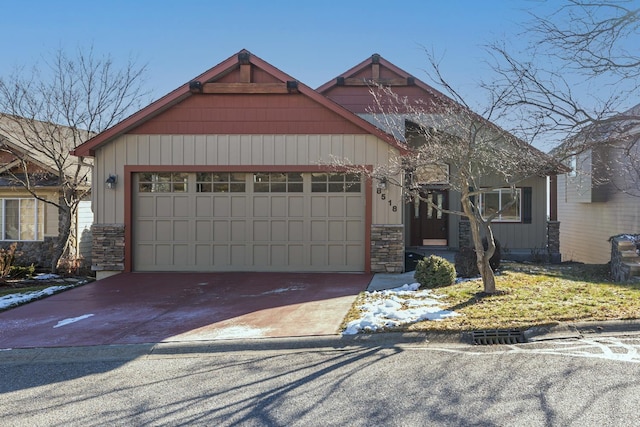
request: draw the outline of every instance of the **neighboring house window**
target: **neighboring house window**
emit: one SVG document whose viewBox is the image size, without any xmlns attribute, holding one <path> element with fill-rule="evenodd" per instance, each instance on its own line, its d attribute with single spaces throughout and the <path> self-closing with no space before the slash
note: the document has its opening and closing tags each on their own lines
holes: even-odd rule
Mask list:
<svg viewBox="0 0 640 427">
<path fill-rule="evenodd" d="M 254 192 L 303 192 L 303 179 L 301 173 L 254 173 Z"/>
<path fill-rule="evenodd" d="M 184 173 L 179 173 L 163 172 L 161 173 L 140 173 L 139 178 L 139 192 L 187 192 L 187 186 L 188 174 Z"/>
<path fill-rule="evenodd" d="M 2 240 L 19 241 L 30 241 L 43 240 L 44 234 L 43 230 L 44 224 L 44 202 L 33 199 L 0 199 L 0 215 L 2 219 Z"/>
<path fill-rule="evenodd" d="M 209 192 L 214 192 L 218 193 L 225 192 L 246 192 L 246 173 L 196 173 L 196 192 L 202 193 Z"/>
<path fill-rule="evenodd" d="M 413 175 L 413 179 L 415 183 L 424 185 L 427 184 L 445 184 L 449 183 L 449 164 L 432 164 L 428 165 L 419 166 L 415 171 Z"/>
<path fill-rule="evenodd" d="M 311 175 L 312 187 L 311 186 L 312 192 L 361 192 L 361 182 L 359 174 L 341 173 L 314 173 Z"/>
<path fill-rule="evenodd" d="M 480 194 L 479 199 L 480 203 L 479 204 L 481 214 L 485 218 L 499 211 L 504 208 L 513 201 L 514 197 L 518 198 L 512 205 L 505 209 L 495 217 L 494 221 L 513 222 L 521 222 L 521 189 L 516 189 L 514 194 L 510 188 L 501 188 L 500 189 L 496 189 Z"/>
<path fill-rule="evenodd" d="M 568 165 L 571 169 L 571 171 L 569 171 L 567 175 L 570 177 L 575 177 L 577 173 L 577 155 L 573 155 L 569 158 Z"/>
</svg>

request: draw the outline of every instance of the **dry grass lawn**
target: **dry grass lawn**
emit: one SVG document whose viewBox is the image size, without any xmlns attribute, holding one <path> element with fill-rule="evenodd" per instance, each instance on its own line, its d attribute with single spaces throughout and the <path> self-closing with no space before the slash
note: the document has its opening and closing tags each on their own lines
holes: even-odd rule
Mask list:
<svg viewBox="0 0 640 427">
<path fill-rule="evenodd" d="M 578 264 L 544 265 L 504 263 L 497 278 L 497 289 L 503 291 L 499 295 L 481 296 L 482 284 L 481 280 L 466 281 L 447 287 L 434 290 L 436 294 L 441 295 L 444 309 L 456 311 L 460 316 L 438 321 L 423 321 L 407 325 L 399 330 L 406 331 L 467 331 L 489 329 L 524 328 L 570 321 L 596 321 L 640 318 L 640 283 L 613 283 L 608 276 L 608 267 L 603 265 L 584 265 Z M 357 300 L 344 323 L 357 317 L 359 313 Z"/>
</svg>

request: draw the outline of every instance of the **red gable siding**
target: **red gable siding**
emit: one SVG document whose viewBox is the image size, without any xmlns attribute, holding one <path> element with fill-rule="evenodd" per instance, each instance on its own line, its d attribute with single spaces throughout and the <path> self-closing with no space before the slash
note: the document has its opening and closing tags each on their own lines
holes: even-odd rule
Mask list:
<svg viewBox="0 0 640 427">
<path fill-rule="evenodd" d="M 401 151 L 406 150 L 393 137 L 305 85 L 297 82 L 297 89 L 291 88 L 289 93 L 282 91 L 293 78 L 243 49 L 237 54 L 206 71 L 189 83 L 183 85 L 117 124 L 77 147 L 72 153 L 77 156 L 94 156 L 96 148 L 108 143 L 120 135 L 128 133 L 133 134 L 357 134 L 369 134 L 374 135 Z M 202 91 L 193 85 L 196 81 L 201 83 Z"/>
<path fill-rule="evenodd" d="M 374 100 L 368 86 L 334 86 L 323 94 L 335 102 L 356 114 L 369 113 L 374 106 Z M 425 102 L 425 110 L 430 112 L 437 111 L 433 103 L 437 101 L 433 96 L 418 86 L 392 87 L 393 92 L 401 97 L 407 97 L 408 101 L 412 103 L 420 100 Z"/>
<path fill-rule="evenodd" d="M 434 89 L 419 80 L 412 77 L 404 71 L 380 57 L 375 62 L 373 57 L 378 57 L 374 55 L 341 75 L 345 80 L 345 85 L 339 85 L 335 79 L 321 86 L 318 91 L 328 98 L 356 114 L 370 113 L 376 106 L 370 90 L 376 90 L 374 86 L 363 85 L 362 82 L 375 81 L 382 83 L 393 81 L 391 89 L 396 94 L 402 98 L 406 97 L 411 104 L 420 101 L 424 103 L 424 110 L 428 112 L 437 112 L 437 105 L 452 101 Z M 359 80 L 361 84 L 353 84 L 348 81 Z M 407 79 L 411 77 L 412 83 Z"/>
<path fill-rule="evenodd" d="M 343 134 L 366 134 L 365 130 L 301 94 L 198 94 L 192 96 L 132 130 L 131 134 Z"/>
</svg>

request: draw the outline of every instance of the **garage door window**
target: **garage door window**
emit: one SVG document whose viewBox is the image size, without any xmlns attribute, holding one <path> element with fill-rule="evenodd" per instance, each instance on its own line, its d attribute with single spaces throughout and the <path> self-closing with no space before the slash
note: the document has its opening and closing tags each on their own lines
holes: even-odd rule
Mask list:
<svg viewBox="0 0 640 427">
<path fill-rule="evenodd" d="M 303 192 L 303 179 L 301 173 L 254 173 L 254 192 Z"/>
<path fill-rule="evenodd" d="M 360 192 L 361 190 L 360 176 L 356 174 L 334 173 L 312 173 L 312 192 Z"/>
<path fill-rule="evenodd" d="M 139 191 L 145 193 L 145 192 L 158 193 L 183 192 L 187 192 L 187 188 L 188 174 L 184 173 L 168 173 L 141 173 L 139 176 Z"/>
<path fill-rule="evenodd" d="M 218 193 L 225 193 L 230 192 L 241 193 L 246 191 L 246 173 L 196 173 L 196 192 L 203 193 L 207 193 L 211 192 Z"/>
</svg>

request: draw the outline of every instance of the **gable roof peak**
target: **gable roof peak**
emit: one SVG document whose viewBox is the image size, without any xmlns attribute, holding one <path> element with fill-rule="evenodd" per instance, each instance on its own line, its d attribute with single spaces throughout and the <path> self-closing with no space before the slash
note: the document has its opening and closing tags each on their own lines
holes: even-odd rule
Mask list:
<svg viewBox="0 0 640 427">
<path fill-rule="evenodd" d="M 76 148 L 72 153 L 77 156 L 94 156 L 95 149 L 105 144 L 135 128 L 179 103 L 191 96 L 199 96 L 203 93 L 213 94 L 218 93 L 272 94 L 289 93 L 302 94 L 354 124 L 369 133 L 374 135 L 400 150 L 404 150 L 393 137 L 320 93 L 307 86 L 243 48 L 237 53 L 167 94 L 110 128 L 104 131 Z M 270 75 L 277 83 L 252 83 L 251 67 L 256 67 Z M 216 83 L 222 78 L 240 67 L 238 74 L 240 81 Z"/>
</svg>

